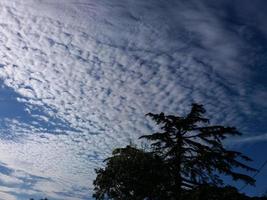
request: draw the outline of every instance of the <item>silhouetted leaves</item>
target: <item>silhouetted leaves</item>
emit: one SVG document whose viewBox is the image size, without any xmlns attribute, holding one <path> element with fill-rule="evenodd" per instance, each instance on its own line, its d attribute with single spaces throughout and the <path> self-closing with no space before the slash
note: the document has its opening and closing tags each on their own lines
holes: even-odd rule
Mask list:
<svg viewBox="0 0 267 200">
<path fill-rule="evenodd" d="M 160 126 L 161 132 L 157 132 L 150 135 L 144 135 L 139 138 L 146 139 L 151 142 L 151 152 L 147 152 L 130 146 L 114 150 L 112 157 L 106 159 L 106 168 L 96 170 L 97 177 L 94 182 L 96 199 L 103 199 L 108 198 L 116 200 L 125 199 L 141 200 L 145 199 L 149 200 L 172 199 L 178 200 L 185 196 L 192 198 L 191 194 L 203 196 L 206 190 L 214 191 L 214 194 L 219 196 L 212 200 L 221 199 L 220 192 L 225 190 L 230 193 L 236 194 L 240 194 L 232 188 L 220 188 L 223 184 L 220 174 L 226 175 L 231 177 L 235 180 L 241 180 L 250 185 L 254 185 L 255 181 L 253 178 L 245 174 L 234 171 L 239 168 L 249 171 L 256 171 L 255 169 L 243 163 L 243 161 L 251 161 L 251 159 L 239 152 L 226 149 L 223 144 L 222 141 L 229 136 L 241 135 L 235 127 L 227 127 L 220 125 L 210 125 L 209 120 L 204 116 L 205 110 L 202 105 L 192 104 L 191 111 L 185 116 L 164 115 L 164 113 L 156 114 L 150 113 L 146 115 L 150 117 Z M 188 196 L 188 191 L 190 191 L 190 195 Z"/>
<path fill-rule="evenodd" d="M 107 167 L 104 169 L 100 169 L 96 170 L 97 176 L 96 180 L 94 182 L 95 188 L 95 192 L 94 197 L 97 199 L 105 199 L 105 194 L 110 198 L 117 199 L 140 200 L 145 198 L 150 199 L 168 199 L 168 195 L 166 193 L 168 184 L 168 171 L 162 161 L 158 156 L 130 146 L 126 146 L 128 147 L 113 150 L 113 156 L 106 160 Z"/>
<path fill-rule="evenodd" d="M 256 182 L 254 179 L 247 175 L 235 172 L 234 169 L 238 168 L 242 168 L 248 171 L 255 171 L 255 169 L 244 164 L 239 160 L 250 161 L 250 158 L 241 154 L 240 152 L 232 151 L 225 149 L 221 141 L 228 136 L 240 135 L 240 134 L 235 127 L 227 127 L 219 125 L 209 125 L 209 120 L 204 116 L 205 110 L 202 105 L 193 104 L 190 112 L 185 117 L 161 114 L 148 114 L 160 127 L 163 132 L 143 136 L 139 138 L 144 138 L 152 142 L 151 145 L 155 153 L 162 156 L 169 167 L 169 168 L 173 169 L 173 177 L 176 177 L 176 187 L 185 187 L 190 188 L 196 185 L 205 184 L 221 185 L 224 181 L 217 175 L 220 174 L 229 175 L 235 180 L 241 180 L 252 185 Z"/>
</svg>

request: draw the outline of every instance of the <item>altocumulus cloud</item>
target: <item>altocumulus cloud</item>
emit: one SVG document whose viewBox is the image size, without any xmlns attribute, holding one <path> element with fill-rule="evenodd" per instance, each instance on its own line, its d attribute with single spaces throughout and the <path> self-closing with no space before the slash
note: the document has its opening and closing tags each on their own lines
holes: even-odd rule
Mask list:
<svg viewBox="0 0 267 200">
<path fill-rule="evenodd" d="M 3 194 L 13 196 L 8 199 L 46 194 L 53 199 L 89 199 L 95 168 L 101 166 L 101 160 L 108 156 L 114 147 L 121 146 L 143 134 L 151 131 L 151 122 L 143 116 L 148 112 L 158 112 L 175 113 L 179 111 L 185 111 L 192 102 L 205 103 L 209 115 L 215 115 L 214 122 L 221 122 L 242 127 L 242 131 L 249 134 L 255 122 L 259 125 L 256 131 L 257 137 L 248 136 L 244 139 L 251 141 L 266 138 L 260 136 L 266 128 L 263 120 L 266 114 L 261 112 L 267 105 L 262 99 L 267 97 L 266 82 L 262 74 L 267 71 L 263 67 L 266 63 L 266 36 L 267 30 L 261 29 L 263 16 L 256 18 L 254 22 L 249 21 L 239 9 L 239 4 L 223 2 L 215 5 L 210 1 L 171 1 L 148 1 L 67 0 L 63 1 L 41 0 L 14 1 L 2 0 L 0 4 L 0 75 L 2 82 L 1 101 L 5 106 L 4 115 L 1 112 L 0 159 L 5 167 L 11 171 L 0 176 L 1 183 L 0 190 Z M 246 14 L 253 15 L 257 10 L 249 9 Z M 8 114 L 9 109 L 16 114 Z"/>
</svg>

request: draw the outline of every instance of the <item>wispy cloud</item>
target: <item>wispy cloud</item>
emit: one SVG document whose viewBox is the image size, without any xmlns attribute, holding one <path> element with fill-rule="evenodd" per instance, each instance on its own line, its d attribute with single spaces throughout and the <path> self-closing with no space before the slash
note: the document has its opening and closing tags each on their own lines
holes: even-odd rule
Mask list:
<svg viewBox="0 0 267 200">
<path fill-rule="evenodd" d="M 0 76 L 5 86 L 1 91 L 4 95 L 1 101 L 5 103 L 14 100 L 8 107 L 15 105 L 18 111 L 13 115 L 4 114 L 0 121 L 1 126 L 0 143 L 0 159 L 10 167 L 34 175 L 37 181 L 29 187 L 35 192 L 46 193 L 55 198 L 85 199 L 89 195 L 95 168 L 101 165 L 101 160 L 107 156 L 114 147 L 121 146 L 143 134 L 151 131 L 151 122 L 143 116 L 148 112 L 165 112 L 170 113 L 185 112 L 192 102 L 204 103 L 210 116 L 214 116 L 214 122 L 242 126 L 242 131 L 249 132 L 253 123 L 246 123 L 253 118 L 264 130 L 263 119 L 255 116 L 259 115 L 267 116 L 259 110 L 267 107 L 263 99 L 267 95 L 266 82 L 258 80 L 255 86 L 255 78 L 260 77 L 262 59 L 256 57 L 265 55 L 262 50 L 256 50 L 252 44 L 256 40 L 249 38 L 248 33 L 254 34 L 256 30 L 247 24 L 227 21 L 226 7 L 220 11 L 211 3 L 202 3 L 195 1 L 154 1 L 126 1 L 122 2 L 108 1 L 67 0 L 63 2 L 48 0 L 41 1 L 31 0 L 26 2 L 21 0 L 8 1 L 2 0 L 0 6 L 0 55 L 1 59 Z M 20 178 L 3 175 L 4 182 L 21 181 Z M 252 65 L 259 66 L 256 70 Z"/>
</svg>

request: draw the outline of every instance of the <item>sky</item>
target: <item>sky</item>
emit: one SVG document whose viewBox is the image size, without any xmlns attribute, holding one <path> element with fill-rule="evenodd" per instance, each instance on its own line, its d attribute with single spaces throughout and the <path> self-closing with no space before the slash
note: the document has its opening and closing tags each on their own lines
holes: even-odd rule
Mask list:
<svg viewBox="0 0 267 200">
<path fill-rule="evenodd" d="M 109 156 L 113 149 L 134 142 L 138 143 L 137 138 L 142 135 L 152 133 L 155 125 L 144 115 L 149 112 L 182 115 L 188 112 L 192 103 L 204 104 L 212 123 L 235 126 L 243 133 L 243 137 L 227 139 L 227 145 L 243 152 L 255 159 L 251 165 L 257 168 L 265 161 L 267 149 L 267 25 L 267 2 L 263 0 L 176 0 L 53 0 L 0 0 L 0 200 L 20 200 L 45 197 L 56 200 L 90 200 L 95 176 L 94 169 L 103 166 L 103 159 Z M 256 187 L 246 187 L 243 191 L 250 195 L 261 195 L 267 188 L 267 168 L 264 168 L 256 178 L 257 182 Z"/>
</svg>

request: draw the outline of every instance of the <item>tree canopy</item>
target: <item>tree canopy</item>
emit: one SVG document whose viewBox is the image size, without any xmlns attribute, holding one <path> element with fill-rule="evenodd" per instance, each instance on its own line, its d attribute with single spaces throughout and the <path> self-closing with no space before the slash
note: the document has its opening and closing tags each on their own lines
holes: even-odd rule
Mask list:
<svg viewBox="0 0 267 200">
<path fill-rule="evenodd" d="M 158 156 L 134 147 L 128 146 L 124 148 L 115 149 L 113 152 L 112 157 L 106 159 L 107 167 L 104 169 L 99 169 L 95 171 L 98 175 L 94 182 L 95 187 L 95 191 L 94 197 L 97 199 L 105 199 L 105 196 L 116 199 L 140 200 L 145 198 L 150 199 L 163 199 L 168 197 L 166 193 L 167 189 L 166 188 L 168 184 L 168 171 L 165 166 L 162 159 Z"/>
<path fill-rule="evenodd" d="M 250 185 L 254 185 L 255 181 L 251 176 L 238 172 L 238 169 L 244 169 L 252 172 L 256 170 L 243 162 L 251 161 L 251 159 L 239 152 L 226 149 L 221 141 L 230 136 L 241 135 L 235 127 L 231 127 L 220 125 L 210 125 L 209 120 L 205 116 L 205 110 L 203 106 L 198 104 L 192 104 L 190 112 L 184 116 L 165 115 L 164 113 L 156 114 L 151 113 L 147 114 L 159 126 L 161 131 L 148 135 L 141 136 L 140 139 L 147 139 L 150 143 L 150 151 L 141 150 L 135 147 L 128 146 L 124 148 L 115 149 L 111 157 L 105 160 L 106 164 L 105 168 L 96 170 L 97 176 L 94 182 L 95 188 L 94 198 L 99 199 L 133 199 L 138 200 L 149 199 L 173 199 L 178 200 L 189 191 L 198 191 L 197 188 L 202 188 L 202 186 L 212 186 L 220 188 L 224 183 L 221 174 L 232 177 L 235 180 L 241 180 Z"/>
<path fill-rule="evenodd" d="M 164 113 L 156 114 L 149 113 L 148 115 L 160 126 L 161 132 L 155 133 L 139 137 L 152 141 L 151 145 L 155 153 L 161 156 L 169 167 L 174 179 L 174 190 L 179 192 L 180 188 L 193 188 L 198 185 L 208 184 L 215 185 L 222 185 L 224 181 L 220 178 L 219 174 L 227 175 L 231 177 L 235 180 L 241 180 L 251 185 L 254 185 L 255 181 L 252 177 L 235 171 L 238 168 L 242 168 L 248 171 L 255 171 L 255 169 L 241 162 L 240 160 L 251 161 L 251 159 L 239 152 L 228 150 L 223 146 L 222 140 L 229 136 L 241 135 L 235 127 L 228 127 L 220 125 L 209 125 L 209 120 L 204 115 L 206 112 L 202 105 L 197 104 L 193 104 L 190 112 L 186 116 L 182 116 L 165 115 Z"/>
</svg>

